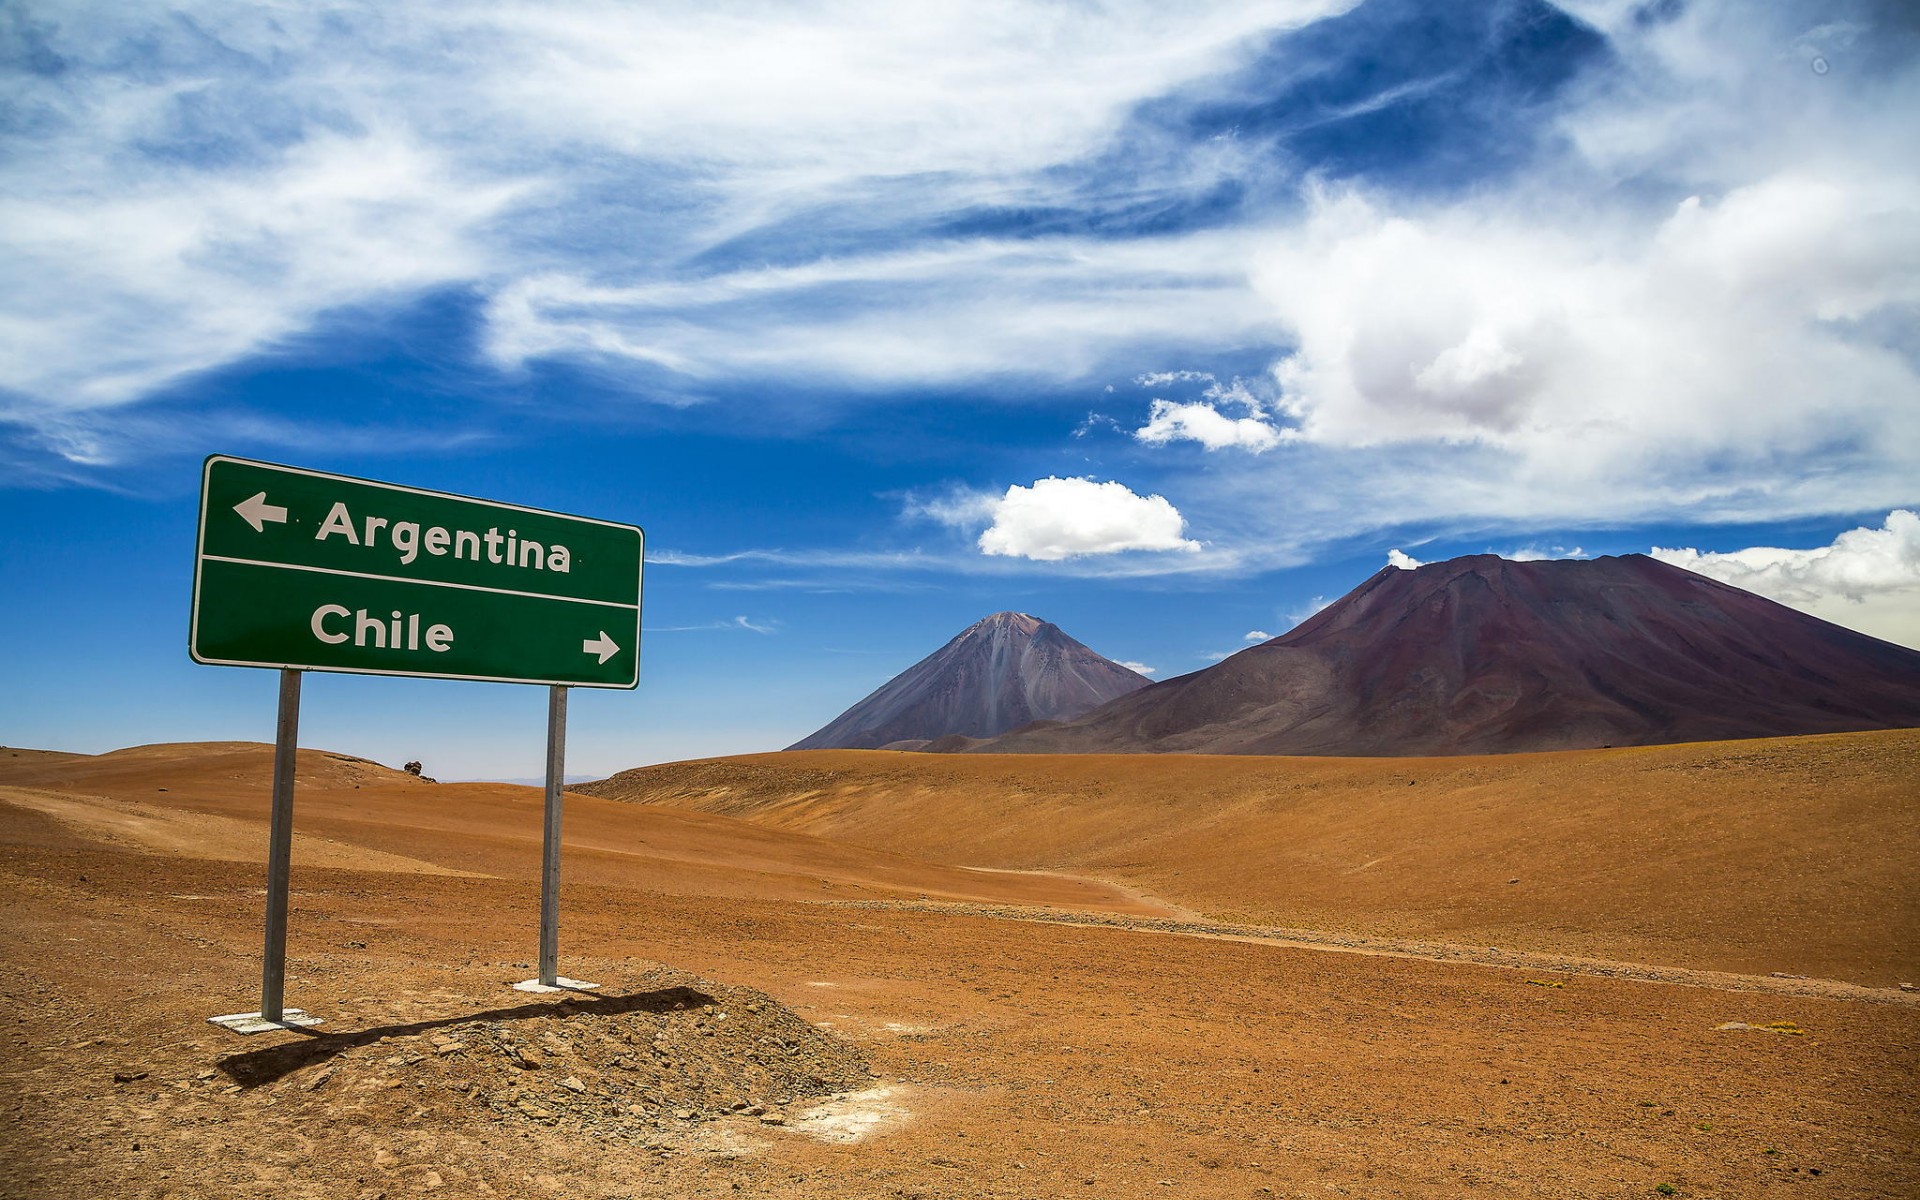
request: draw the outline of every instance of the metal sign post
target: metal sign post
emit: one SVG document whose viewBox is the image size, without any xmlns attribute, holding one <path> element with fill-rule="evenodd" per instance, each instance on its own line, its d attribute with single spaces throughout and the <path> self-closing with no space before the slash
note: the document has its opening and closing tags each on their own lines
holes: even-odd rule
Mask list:
<svg viewBox="0 0 1920 1200">
<path fill-rule="evenodd" d="M 211 1019 L 243 1033 L 319 1022 L 298 1009 L 283 1008 L 293 796 L 301 672 L 306 670 L 544 684 L 550 688 L 543 854 L 539 977 L 514 986 L 536 991 L 597 986 L 558 976 L 558 900 L 567 689 L 637 687 L 644 532 L 636 526 L 218 455 L 204 463 L 189 652 L 201 664 L 276 668 L 282 672 L 269 853 L 261 1011 Z"/>
<path fill-rule="evenodd" d="M 599 984 L 560 977 L 558 973 L 558 935 L 562 829 L 562 808 L 564 795 L 567 688 L 554 685 L 550 690 L 545 794 L 544 798 L 541 921 L 537 977 L 512 985 L 519 990 L 533 992 L 594 989 Z"/>
<path fill-rule="evenodd" d="M 266 918 L 260 1010 L 252 1013 L 231 1014 L 210 1018 L 211 1022 L 244 1034 L 322 1023 L 298 1008 L 289 1010 L 283 1007 L 285 954 L 301 673 L 293 669 L 281 670 L 269 839 Z"/>
</svg>

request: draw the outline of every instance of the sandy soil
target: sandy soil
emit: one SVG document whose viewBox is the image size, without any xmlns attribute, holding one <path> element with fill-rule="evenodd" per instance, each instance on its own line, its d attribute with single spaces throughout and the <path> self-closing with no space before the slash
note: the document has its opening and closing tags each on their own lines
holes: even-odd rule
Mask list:
<svg viewBox="0 0 1920 1200">
<path fill-rule="evenodd" d="M 933 755 L 876 751 L 816 751 L 699 761 L 631 771 L 586 789 L 656 805 L 736 816 L 767 826 L 980 867 L 1056 870 L 1103 877 L 1223 921 L 1482 945 L 1758 974 L 1779 971 L 1884 986 L 1920 977 L 1920 729 L 1869 733 L 1552 753 L 1412 759 L 1275 758 L 1171 755 Z"/>
<path fill-rule="evenodd" d="M 261 869 L 235 831 L 251 828 L 264 848 L 268 752 L 258 746 L 156 747 L 63 761 L 0 753 L 0 1195 L 28 1197 L 447 1196 L 627 1197 L 1658 1196 L 1894 1197 L 1920 1194 L 1920 1120 L 1912 1101 L 1920 1005 L 1898 989 L 1712 974 L 1706 961 L 1655 979 L 1590 969 L 1546 950 L 1502 964 L 1483 945 L 1304 929 L 1304 945 L 1253 926 L 1223 929 L 1108 884 L 1030 874 L 995 874 L 703 813 L 569 797 L 563 973 L 601 982 L 600 996 L 530 997 L 505 986 L 528 975 L 537 931 L 538 793 L 526 788 L 427 785 L 354 759 L 304 754 L 287 997 L 327 1019 L 317 1029 L 240 1039 L 203 1020 L 253 1005 L 259 961 Z M 1808 942 L 1854 936 L 1849 914 L 1813 908 L 1794 914 Z M 1488 946 L 1521 947 L 1533 928 L 1516 916 Z"/>
</svg>

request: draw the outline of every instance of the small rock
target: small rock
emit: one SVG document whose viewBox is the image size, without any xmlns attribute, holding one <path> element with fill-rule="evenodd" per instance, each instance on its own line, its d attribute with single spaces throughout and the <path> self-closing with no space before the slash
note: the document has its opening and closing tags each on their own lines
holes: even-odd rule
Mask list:
<svg viewBox="0 0 1920 1200">
<path fill-rule="evenodd" d="M 1913 992 L 1920 991 L 1920 986 L 1910 982 L 1903 982 L 1899 984 L 1900 991 L 1909 992 Z"/>
<path fill-rule="evenodd" d="M 762 1124 L 773 1126 L 782 1126 L 786 1124 L 786 1117 L 778 1113 L 765 1113 L 759 1117 Z"/>
<path fill-rule="evenodd" d="M 329 1066 L 318 1073 L 306 1083 L 305 1089 L 309 1091 L 316 1090 L 326 1083 L 334 1075 L 334 1068 Z"/>
<path fill-rule="evenodd" d="M 584 1084 L 576 1077 L 570 1076 L 559 1082 L 558 1086 L 576 1093 L 584 1093 L 586 1089 Z"/>
<path fill-rule="evenodd" d="M 128 1083 L 146 1079 L 150 1073 L 143 1071 L 123 1071 L 114 1073 L 113 1078 L 116 1083 Z"/>
<path fill-rule="evenodd" d="M 694 1114 L 691 1110 L 685 1109 L 677 1109 L 674 1114 L 677 1119 L 684 1120 L 690 1120 L 694 1118 Z"/>
</svg>

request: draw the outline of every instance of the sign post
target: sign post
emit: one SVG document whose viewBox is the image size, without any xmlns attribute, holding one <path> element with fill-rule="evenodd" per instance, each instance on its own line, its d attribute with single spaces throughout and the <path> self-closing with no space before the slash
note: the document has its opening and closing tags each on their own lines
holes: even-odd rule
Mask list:
<svg viewBox="0 0 1920 1200">
<path fill-rule="evenodd" d="M 301 672 L 309 670 L 538 684 L 550 687 L 539 976 L 516 986 L 535 991 L 596 986 L 558 977 L 558 885 L 568 687 L 637 687 L 644 532 L 635 526 L 217 455 L 204 465 L 189 647 L 196 663 L 276 668 L 281 674 L 269 855 L 266 939 L 260 1011 L 211 1019 L 243 1033 L 319 1022 L 299 1009 L 284 1009 L 285 938 Z"/>
</svg>

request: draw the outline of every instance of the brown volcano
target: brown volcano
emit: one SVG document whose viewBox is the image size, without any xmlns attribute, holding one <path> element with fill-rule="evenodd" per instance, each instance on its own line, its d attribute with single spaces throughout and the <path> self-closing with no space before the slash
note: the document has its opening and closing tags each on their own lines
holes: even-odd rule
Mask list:
<svg viewBox="0 0 1920 1200">
<path fill-rule="evenodd" d="M 913 749 L 940 738 L 988 738 L 1038 720 L 1067 720 L 1147 684 L 1143 676 L 1094 652 L 1053 624 L 1023 613 L 998 612 L 970 626 L 933 654 L 907 669 L 824 727 L 788 749 L 881 748 L 903 743 Z"/>
<path fill-rule="evenodd" d="M 1159 752 L 1392 756 L 1556 750 L 1920 726 L 1920 653 L 1833 625 L 1744 591 L 1639 555 L 1576 561 L 1515 562 L 1480 554 L 1406 570 L 1386 567 L 1333 605 L 1281 637 L 1241 652 L 1213 667 L 1149 686 L 1071 722 L 1018 729 L 979 748 L 996 752 Z"/>
</svg>

